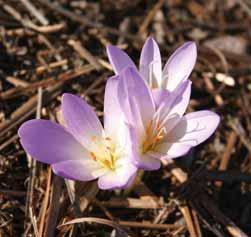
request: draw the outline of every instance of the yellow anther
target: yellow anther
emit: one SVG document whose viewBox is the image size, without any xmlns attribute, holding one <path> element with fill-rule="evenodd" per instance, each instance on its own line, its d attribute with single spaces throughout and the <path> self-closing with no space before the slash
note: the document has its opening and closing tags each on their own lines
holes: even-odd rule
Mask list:
<svg viewBox="0 0 251 237">
<path fill-rule="evenodd" d="M 97 152 L 90 152 L 91 159 L 97 162 L 103 167 L 109 169 L 115 169 L 115 166 L 117 158 L 116 159 L 115 152 L 115 148 L 111 141 L 113 141 L 108 137 L 106 137 L 104 141 L 103 139 L 103 143 L 98 143 L 99 149 L 97 149 Z M 91 137 L 95 140 L 96 137 Z"/>
<path fill-rule="evenodd" d="M 92 136 L 91 139 L 92 141 L 96 141 L 97 139 L 97 137 L 96 136 Z"/>
<path fill-rule="evenodd" d="M 142 153 L 145 153 L 149 151 L 154 150 L 157 144 L 164 138 L 165 134 L 165 128 L 161 127 L 161 123 L 159 122 L 157 122 L 156 127 L 156 131 L 154 128 L 152 125 L 153 125 L 153 121 L 151 120 L 145 131 L 145 141 L 143 142 L 142 149 Z"/>
<path fill-rule="evenodd" d="M 90 153 L 92 160 L 96 161 L 97 159 L 97 158 L 93 152 L 90 152 Z"/>
</svg>

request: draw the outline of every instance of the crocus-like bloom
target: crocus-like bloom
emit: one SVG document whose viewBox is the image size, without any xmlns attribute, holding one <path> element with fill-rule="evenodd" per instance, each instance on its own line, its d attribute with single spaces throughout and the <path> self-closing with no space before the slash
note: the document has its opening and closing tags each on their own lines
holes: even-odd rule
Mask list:
<svg viewBox="0 0 251 237">
<path fill-rule="evenodd" d="M 189 113 L 183 116 L 189 102 L 191 89 L 191 82 L 186 80 L 178 85 L 175 90 L 171 93 L 166 90 L 157 90 L 152 93 L 149 87 L 138 72 L 134 67 L 128 67 L 120 73 L 118 88 L 119 93 L 118 97 L 121 108 L 125 116 L 126 122 L 128 125 L 132 142 L 133 163 L 139 168 L 147 170 L 155 170 L 160 168 L 161 159 L 169 159 L 179 157 L 186 154 L 190 149 L 204 141 L 212 135 L 219 123 L 219 116 L 213 112 L 209 111 L 201 111 Z"/>
<path fill-rule="evenodd" d="M 196 46 L 194 42 L 188 42 L 184 44 L 175 51 L 171 56 L 165 65 L 162 72 L 161 54 L 158 45 L 152 37 L 149 37 L 146 41 L 142 49 L 140 57 L 139 70 L 141 75 L 151 88 L 159 88 L 166 89 L 171 92 L 182 82 L 188 79 L 188 78 L 191 73 L 196 61 L 197 55 L 197 51 Z M 114 70 L 115 74 L 119 74 L 124 69 L 128 67 L 136 68 L 135 64 L 127 54 L 115 46 L 109 45 L 107 48 L 107 52 L 109 60 Z"/>
<path fill-rule="evenodd" d="M 109 79 L 106 86 L 104 104 L 104 129 L 91 107 L 80 98 L 71 94 L 64 94 L 62 98 L 62 113 L 66 128 L 63 127 L 56 123 L 46 120 L 31 120 L 24 123 L 20 128 L 18 132 L 21 139 L 21 143 L 24 149 L 34 158 L 39 161 L 52 165 L 53 171 L 58 175 L 70 179 L 84 181 L 94 180 L 98 178 L 98 185 L 100 189 L 105 189 L 124 188 L 131 182 L 135 175 L 137 170 L 135 166 L 130 162 L 129 156 L 132 152 L 128 151 L 130 147 L 128 130 L 125 125 L 122 118 L 123 115 L 120 109 L 116 95 L 118 83 L 116 76 Z"/>
</svg>

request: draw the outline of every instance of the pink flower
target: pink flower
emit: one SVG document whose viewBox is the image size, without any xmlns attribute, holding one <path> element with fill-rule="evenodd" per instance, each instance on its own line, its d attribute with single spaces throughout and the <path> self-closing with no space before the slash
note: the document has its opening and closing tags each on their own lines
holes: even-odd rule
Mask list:
<svg viewBox="0 0 251 237">
<path fill-rule="evenodd" d="M 197 51 L 195 42 L 188 42 L 184 44 L 175 51 L 171 56 L 167 62 L 162 71 L 162 65 L 160 51 L 158 45 L 152 37 L 149 37 L 146 41 L 142 49 L 140 57 L 139 70 L 141 76 L 147 83 L 151 88 L 159 88 L 166 89 L 170 92 L 174 90 L 181 82 L 187 80 L 192 71 L 196 61 L 197 55 Z M 107 48 L 107 52 L 109 60 L 114 70 L 115 74 L 119 74 L 124 69 L 128 67 L 132 67 L 136 69 L 135 64 L 127 54 L 115 46 L 109 45 Z"/>
<path fill-rule="evenodd" d="M 170 93 L 166 90 L 158 90 L 151 92 L 149 87 L 138 72 L 135 67 L 128 67 L 119 74 L 118 94 L 118 98 L 127 124 L 129 128 L 132 144 L 132 162 L 139 168 L 147 170 L 155 170 L 160 168 L 161 159 L 171 159 L 184 155 L 193 147 L 201 143 L 211 136 L 219 124 L 220 119 L 218 115 L 210 111 L 201 111 L 190 113 L 183 115 L 189 103 L 191 87 L 191 83 L 188 79 L 179 83 L 174 90 Z"/>
<path fill-rule="evenodd" d="M 125 188 L 131 182 L 136 173 L 137 169 L 131 162 L 130 139 L 127 128 L 124 123 L 121 110 L 117 100 L 117 92 L 118 80 L 114 77 L 109 79 L 106 86 L 104 104 L 104 129 L 91 107 L 80 98 L 71 94 L 64 94 L 62 98 L 62 113 L 66 128 L 53 122 L 45 120 L 31 120 L 26 122 L 19 128 L 18 133 L 21 139 L 21 143 L 26 152 L 30 154 L 35 159 L 44 163 L 51 164 L 54 172 L 58 175 L 70 179 L 84 181 L 98 179 L 98 184 L 99 188 L 104 189 Z"/>
</svg>

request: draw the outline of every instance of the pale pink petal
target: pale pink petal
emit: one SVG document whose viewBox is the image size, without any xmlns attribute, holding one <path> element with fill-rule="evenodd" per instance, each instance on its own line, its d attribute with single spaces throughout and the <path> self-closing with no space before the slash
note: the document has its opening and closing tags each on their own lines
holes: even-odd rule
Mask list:
<svg viewBox="0 0 251 237">
<path fill-rule="evenodd" d="M 171 143 L 165 142 L 167 143 L 163 143 L 157 146 L 156 149 L 161 155 L 162 153 L 162 159 L 168 159 L 177 158 L 179 157 L 187 154 L 191 148 L 191 146 L 186 144 L 180 143 Z"/>
<path fill-rule="evenodd" d="M 189 103 L 191 92 L 191 84 L 192 84 L 190 80 L 187 80 L 182 83 L 180 83 L 172 93 L 172 100 L 171 107 L 169 113 L 170 115 L 175 114 L 177 114 L 182 117 L 185 112 Z"/>
<path fill-rule="evenodd" d="M 154 39 L 150 36 L 146 41 L 142 49 L 140 57 L 140 61 L 139 70 L 142 76 L 147 82 L 150 86 L 154 88 L 159 87 L 161 86 L 162 74 L 162 68 L 160 51 L 158 46 Z"/>
<path fill-rule="evenodd" d="M 69 179 L 74 180 L 84 181 L 88 181 L 96 179 L 99 176 L 95 175 L 97 174 L 97 170 L 100 170 L 102 167 L 96 162 L 91 159 L 87 161 L 83 160 L 69 160 L 57 163 L 52 165 L 53 171 L 53 172 L 59 176 Z"/>
<path fill-rule="evenodd" d="M 103 131 L 102 125 L 99 120 L 92 108 L 83 100 L 81 98 L 71 94 L 64 94 L 62 98 L 62 110 L 63 118 L 67 128 L 76 138 L 82 144 L 87 148 L 90 148 L 94 141 L 96 141 L 101 138 L 104 132 Z"/>
<path fill-rule="evenodd" d="M 197 56 L 197 51 L 196 44 L 193 42 L 187 42 L 177 49 L 171 56 L 167 62 L 164 68 L 163 73 L 163 87 L 169 90 L 169 91 L 173 91 L 181 81 L 183 81 L 187 79 L 191 73 L 195 64 Z"/>
<path fill-rule="evenodd" d="M 156 108 L 157 110 L 162 102 L 163 104 L 163 101 L 166 101 L 169 97 L 170 99 L 170 92 L 168 90 L 164 89 L 154 88 L 156 89 L 152 89 L 152 93 L 154 101 Z"/>
<path fill-rule="evenodd" d="M 147 125 L 152 118 L 155 111 L 155 107 L 151 92 L 144 81 L 139 74 L 134 68 L 127 68 L 121 73 L 119 81 L 118 90 L 118 97 L 120 105 L 124 115 L 127 120 L 127 122 L 133 125 L 137 126 L 136 122 L 140 120 L 142 121 L 143 125 Z M 134 112 L 138 110 L 138 113 Z"/>
<path fill-rule="evenodd" d="M 168 142 L 173 143 L 179 143 L 186 144 L 190 146 L 195 146 L 201 143 L 210 137 L 214 132 L 218 125 L 220 120 L 219 116 L 215 113 L 210 111 L 200 111 L 196 112 L 190 113 L 184 116 L 180 121 L 168 135 Z"/>
<path fill-rule="evenodd" d="M 167 133 L 177 124 L 184 113 L 185 112 L 189 102 L 191 91 L 191 83 L 188 79 L 178 85 L 176 89 L 171 93 L 169 92 L 163 93 L 165 92 L 158 92 L 162 95 L 158 96 L 161 98 L 154 97 L 158 100 L 156 105 L 158 105 L 157 111 L 154 117 L 158 120 L 161 127 L 165 127 L 166 131 L 165 132 Z"/>
<path fill-rule="evenodd" d="M 112 66 L 115 73 L 115 74 L 119 74 L 122 70 L 128 67 L 134 67 L 136 70 L 136 67 L 134 63 L 128 55 L 123 51 L 115 46 L 111 45 L 107 46 L 107 54 L 110 62 Z"/>
<path fill-rule="evenodd" d="M 171 115 L 173 114 L 177 114 L 180 116 L 182 116 L 186 110 L 189 103 L 189 101 L 191 93 L 191 82 L 190 80 L 186 80 L 178 85 L 176 89 L 171 93 L 164 89 L 157 89 L 153 90 L 153 95 L 156 107 L 157 107 L 157 112 L 158 112 L 165 116 L 169 114 Z"/>
<path fill-rule="evenodd" d="M 35 159 L 42 162 L 51 164 L 63 161 L 72 160 L 86 160 L 90 159 L 90 155 L 88 151 L 67 131 L 60 125 L 50 121 L 44 120 L 35 119 L 26 122 L 19 128 L 18 132 L 20 139 L 22 145 L 26 152 L 32 156 Z"/>
<path fill-rule="evenodd" d="M 118 101 L 118 77 L 120 76 L 116 76 L 109 78 L 106 84 L 104 100 L 104 121 L 105 135 L 114 140 L 114 141 L 118 141 L 121 143 L 119 144 L 124 144 L 126 141 L 128 135 L 126 133 L 126 129 L 123 114 Z"/>
<path fill-rule="evenodd" d="M 148 153 L 144 153 L 146 154 L 141 154 L 141 155 L 135 158 L 134 163 L 139 169 L 147 170 L 151 171 L 152 170 L 157 170 L 159 169 L 161 165 L 161 161 L 156 156 Z"/>
<path fill-rule="evenodd" d="M 160 159 L 162 157 L 157 157 L 151 154 L 147 153 L 143 154 L 142 151 L 142 144 L 143 140 L 142 139 L 144 135 L 140 134 L 137 130 L 138 129 L 129 128 L 130 134 L 130 138 L 132 151 L 131 156 L 131 162 L 138 168 L 146 170 L 156 170 L 160 168 L 161 164 Z"/>
<path fill-rule="evenodd" d="M 168 137 L 169 132 L 178 124 L 181 119 L 181 117 L 177 114 L 172 114 L 172 115 L 167 117 L 167 118 L 162 121 L 160 126 L 165 128 L 165 135 L 166 133 Z"/>
<path fill-rule="evenodd" d="M 98 183 L 99 188 L 105 190 L 109 189 L 124 188 L 130 183 L 135 176 L 137 171 L 137 168 L 133 165 L 129 163 L 125 163 L 113 171 L 111 171 L 107 172 L 107 173 L 99 178 Z"/>
</svg>

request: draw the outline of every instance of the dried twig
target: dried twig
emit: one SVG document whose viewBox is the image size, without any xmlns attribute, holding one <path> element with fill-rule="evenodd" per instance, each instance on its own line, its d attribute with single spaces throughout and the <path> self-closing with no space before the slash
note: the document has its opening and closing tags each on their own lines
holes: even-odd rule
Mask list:
<svg viewBox="0 0 251 237">
<path fill-rule="evenodd" d="M 236 133 L 232 131 L 229 136 L 228 139 L 226 148 L 221 160 L 219 167 L 219 170 L 222 171 L 226 170 L 228 165 L 233 148 L 236 141 L 237 137 Z M 221 187 L 222 183 L 220 182 L 215 182 L 215 184 L 216 186 Z"/>
<path fill-rule="evenodd" d="M 44 198 L 41 209 L 41 214 L 39 225 L 39 235 L 37 236 L 42 237 L 43 237 L 43 232 L 45 224 L 45 219 L 47 208 L 49 201 L 49 197 L 51 184 L 51 180 L 52 172 L 50 166 L 48 170 L 47 182 Z"/>
<path fill-rule="evenodd" d="M 119 198 L 113 198 L 108 201 L 103 201 L 102 204 L 107 207 L 118 208 L 123 208 L 142 209 L 157 209 L 163 207 L 163 204 L 160 203 L 155 201 L 154 202 L 148 199 L 126 198 L 127 199 Z"/>
<path fill-rule="evenodd" d="M 28 0 L 21 0 L 22 3 L 33 16 L 36 17 L 37 20 L 43 25 L 48 25 L 49 23 L 48 19 L 46 18 L 45 17 L 41 12 L 37 10 L 35 6 Z"/>
<path fill-rule="evenodd" d="M 101 68 L 101 66 L 99 62 L 87 49 L 83 47 L 79 41 L 71 40 L 70 41 L 69 39 L 68 44 L 72 46 L 76 52 L 78 52 L 80 56 L 88 61 L 96 70 L 100 70 Z"/>
<path fill-rule="evenodd" d="M 137 228 L 146 228 L 164 230 L 168 230 L 177 228 L 177 226 L 172 224 L 160 224 L 144 223 L 128 221 L 121 221 L 115 222 L 104 219 L 99 218 L 87 217 L 85 218 L 80 218 L 70 221 L 59 226 L 57 227 L 59 228 L 63 226 L 68 225 L 80 223 L 85 222 L 93 222 L 110 226 L 121 231 L 122 231 L 121 227 L 120 226 L 126 227 Z"/>
<path fill-rule="evenodd" d="M 148 26 L 154 17 L 157 11 L 162 7 L 165 2 L 165 0 L 158 0 L 158 1 L 154 6 L 148 13 L 145 19 L 144 20 L 144 21 L 141 25 L 139 29 L 138 34 L 141 35 L 146 33 L 146 30 Z"/>
<path fill-rule="evenodd" d="M 47 217 L 46 224 L 44 232 L 44 236 L 49 237 L 54 237 L 57 224 L 57 220 L 60 208 L 60 199 L 62 188 L 63 183 L 63 179 L 61 177 L 55 176 L 53 180 L 53 183 L 51 193 L 51 199 Z"/>
<path fill-rule="evenodd" d="M 32 159 L 27 153 L 28 164 L 30 169 L 30 176 L 28 185 L 28 189 L 27 193 L 26 202 L 25 212 L 26 216 L 25 229 L 27 225 L 28 215 L 28 214 L 32 214 L 30 212 L 33 208 L 33 196 L 35 187 L 35 181 L 37 168 L 37 164 L 36 160 Z M 42 98 L 42 90 L 43 89 L 39 88 L 37 97 L 36 119 L 37 118 L 38 120 L 41 116 Z M 32 215 L 30 215 L 29 218 L 36 218 Z M 38 233 L 37 231 L 37 235 L 38 237 Z"/>
</svg>

